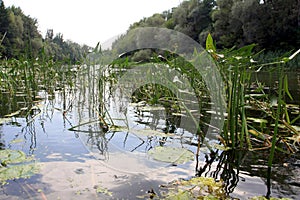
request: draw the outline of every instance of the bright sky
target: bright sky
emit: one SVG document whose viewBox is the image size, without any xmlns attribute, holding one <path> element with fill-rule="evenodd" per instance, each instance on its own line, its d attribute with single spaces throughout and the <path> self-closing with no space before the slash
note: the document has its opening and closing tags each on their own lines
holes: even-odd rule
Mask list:
<svg viewBox="0 0 300 200">
<path fill-rule="evenodd" d="M 21 8 L 25 14 L 37 19 L 39 25 L 39 29 L 44 37 L 47 29 L 53 29 L 55 34 L 59 32 L 63 33 L 65 40 L 69 39 L 80 44 L 86 44 L 90 46 L 95 47 L 98 42 L 104 43 L 111 38 L 122 33 L 126 32 L 130 25 L 138 21 L 144 17 L 152 16 L 155 13 L 160 13 L 166 10 L 168 10 L 179 5 L 182 0 L 84 0 L 3 0 L 6 7 L 13 5 Z"/>
</svg>

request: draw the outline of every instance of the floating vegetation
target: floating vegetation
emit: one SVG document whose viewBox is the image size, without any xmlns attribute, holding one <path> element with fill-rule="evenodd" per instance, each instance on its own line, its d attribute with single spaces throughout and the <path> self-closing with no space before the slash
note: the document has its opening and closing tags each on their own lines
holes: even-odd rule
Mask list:
<svg viewBox="0 0 300 200">
<path fill-rule="evenodd" d="M 0 150 L 0 159 L 1 163 L 0 170 L 0 181 L 2 184 L 6 184 L 8 180 L 10 180 L 22 178 L 28 178 L 35 174 L 39 172 L 39 167 L 37 163 L 35 161 L 33 157 L 28 157 L 24 152 L 17 150 L 11 150 L 8 149 L 4 150 Z"/>
<path fill-rule="evenodd" d="M 226 196 L 224 188 L 224 184 L 222 180 L 218 181 L 216 181 L 212 178 L 202 177 L 196 177 L 189 180 L 183 180 L 175 181 L 167 185 L 162 186 L 168 188 L 168 192 L 163 196 L 165 196 L 164 200 L 170 200 L 179 199 L 177 200 L 186 199 L 206 199 L 204 200 L 231 199 Z"/>
<path fill-rule="evenodd" d="M 99 185 L 97 185 L 93 187 L 95 188 L 97 193 L 101 193 L 108 196 L 112 196 L 114 194 L 106 188 L 103 187 Z"/>
<path fill-rule="evenodd" d="M 194 160 L 194 153 L 184 148 L 180 148 L 164 146 L 159 146 L 150 150 L 148 153 L 154 159 L 163 162 L 171 163 L 175 165 L 178 164 L 182 164 Z"/>
</svg>

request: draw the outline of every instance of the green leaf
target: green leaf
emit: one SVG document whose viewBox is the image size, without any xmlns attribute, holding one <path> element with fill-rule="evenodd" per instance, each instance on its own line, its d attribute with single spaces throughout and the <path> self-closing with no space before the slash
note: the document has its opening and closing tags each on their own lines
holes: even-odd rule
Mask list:
<svg viewBox="0 0 300 200">
<path fill-rule="evenodd" d="M 193 199 L 193 197 L 190 192 L 186 191 L 179 191 L 178 193 L 174 194 L 169 194 L 169 196 L 164 199 L 168 200 L 188 200 Z"/>
<path fill-rule="evenodd" d="M 247 57 L 252 55 L 252 52 L 253 48 L 257 45 L 255 44 L 252 44 L 242 47 L 239 49 L 235 51 L 235 55 L 238 56 Z"/>
<path fill-rule="evenodd" d="M 210 33 L 209 33 L 206 39 L 206 50 L 209 51 L 216 52 L 216 47 L 215 47 L 213 39 Z"/>
<path fill-rule="evenodd" d="M 153 159 L 164 162 L 176 164 L 181 164 L 185 163 L 189 161 L 193 161 L 194 159 L 194 153 L 189 150 L 183 148 L 179 148 L 164 146 L 159 146 L 150 150 L 148 153 Z"/>
<path fill-rule="evenodd" d="M 4 185 L 8 179 L 9 180 L 21 178 L 27 178 L 33 175 L 38 172 L 39 168 L 39 166 L 35 163 L 27 163 L 34 160 L 33 157 L 27 157 L 25 153 L 21 151 L 7 149 L 5 150 L 0 150 L 0 159 L 1 163 L 0 168 L 0 183 L 1 181 Z"/>
<path fill-rule="evenodd" d="M 106 188 L 103 187 L 99 185 L 97 186 L 96 187 L 96 192 L 99 193 L 100 193 L 104 194 L 108 196 L 112 196 L 112 192 L 111 192 Z"/>
<path fill-rule="evenodd" d="M 1 163 L 10 164 L 12 164 L 24 162 L 28 162 L 32 160 L 32 158 L 30 157 L 26 157 L 25 153 L 21 151 L 13 150 L 5 149 L 7 150 L 1 150 L 0 153 L 0 157 Z"/>
<path fill-rule="evenodd" d="M 288 83 L 288 79 L 287 75 L 285 75 L 284 80 L 284 90 L 287 95 L 288 95 L 291 100 L 293 100 L 293 98 L 289 91 Z"/>
</svg>

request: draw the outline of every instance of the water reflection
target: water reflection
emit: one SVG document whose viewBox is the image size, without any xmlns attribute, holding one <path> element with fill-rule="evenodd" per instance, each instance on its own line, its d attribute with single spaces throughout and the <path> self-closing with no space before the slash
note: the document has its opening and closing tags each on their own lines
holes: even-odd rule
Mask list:
<svg viewBox="0 0 300 200">
<path fill-rule="evenodd" d="M 79 124 L 83 123 L 87 121 L 93 122 L 103 118 L 110 124 L 121 128 L 117 130 L 103 130 L 103 124 L 97 123 L 82 126 L 77 131 L 90 151 L 94 152 L 97 158 L 102 160 L 111 166 L 116 168 L 126 160 L 132 164 L 120 170 L 130 172 L 134 171 L 141 172 L 140 167 L 144 167 L 146 171 L 150 169 L 158 169 L 163 166 L 169 166 L 157 162 L 153 162 L 140 153 L 146 154 L 148 151 L 156 146 L 166 146 L 170 145 L 179 146 L 192 150 L 196 155 L 199 148 L 199 141 L 204 140 L 186 129 L 180 128 L 180 122 L 184 116 L 182 112 L 165 105 L 163 101 L 158 102 L 158 104 L 150 106 L 140 99 L 133 99 L 126 96 L 121 88 L 116 90 L 112 93 L 110 82 L 106 82 L 99 80 L 98 74 L 94 74 L 88 78 L 90 80 L 88 84 L 90 88 L 86 89 L 85 79 L 80 79 L 78 85 L 82 85 L 83 89 L 79 89 L 77 109 Z M 269 155 L 268 152 L 226 151 L 215 150 L 217 151 L 202 152 L 196 156 L 195 171 L 195 176 L 205 176 L 223 180 L 225 184 L 225 190 L 228 195 L 235 195 L 238 190 L 253 177 L 258 185 L 265 186 L 260 188 L 256 194 L 259 195 L 283 196 L 279 191 L 283 190 L 291 194 L 299 194 L 296 190 L 299 180 L 294 178 L 297 174 L 287 173 L 283 176 L 282 170 L 287 170 L 281 166 L 273 168 L 272 177 L 268 178 L 266 164 L 266 159 Z M 133 130 L 143 130 L 145 129 L 173 134 L 173 136 L 144 135 L 136 134 Z M 203 122 L 203 126 L 213 116 L 208 107 L 204 107 L 203 111 L 210 114 L 202 116 Z M 287 182 L 286 179 L 294 179 L 296 180 Z M 139 160 L 131 159 L 128 158 L 139 158 Z M 278 164 L 284 161 L 278 160 Z M 251 192 L 251 189 L 243 188 Z M 206 145 L 201 144 L 203 149 Z M 205 126 L 201 127 L 205 130 Z"/>
<path fill-rule="evenodd" d="M 283 158 L 278 155 L 273 168 L 271 179 L 267 177 L 266 159 L 269 152 L 223 151 L 217 150 L 204 152 L 205 146 L 198 142 L 203 139 L 180 126 L 180 121 L 185 117 L 184 113 L 176 108 L 168 106 L 162 100 L 155 105 L 148 105 L 144 102 L 136 101 L 127 96 L 122 89 L 117 89 L 113 94 L 111 89 L 112 83 L 100 77 L 98 73 L 102 71 L 96 66 L 86 67 L 76 81 L 76 89 L 70 90 L 65 88 L 50 95 L 44 91 L 39 93 L 39 102 L 23 103 L 12 102 L 8 107 L 15 107 L 7 110 L 2 107 L 1 116 L 7 115 L 24 107 L 29 107 L 16 116 L 13 116 L 10 122 L 0 125 L 0 149 L 7 148 L 20 148 L 27 151 L 28 155 L 35 155 L 45 162 L 56 161 L 57 166 L 63 160 L 76 161 L 78 166 L 85 162 L 87 152 L 91 152 L 94 158 L 100 160 L 95 165 L 105 166 L 127 176 L 133 173 L 144 173 L 147 177 L 158 172 L 163 169 L 173 169 L 173 175 L 181 175 L 186 178 L 193 175 L 211 177 L 224 180 L 226 193 L 235 197 L 238 190 L 253 192 L 254 188 L 244 187 L 254 178 L 254 185 L 260 185 L 256 195 L 289 196 L 296 199 L 299 195 L 299 167 L 296 162 L 300 158 L 297 154 L 291 158 Z M 195 162 L 180 166 L 168 163 L 158 162 L 148 157 L 147 152 L 157 146 L 172 146 L 186 148 L 197 154 L 198 147 L 202 146 Z M 146 181 L 135 188 L 145 189 L 145 184 L 151 182 L 155 191 L 160 189 L 156 186 L 162 182 Z M 129 191 L 127 186 L 121 185 L 113 191 L 119 194 L 124 190 Z M 202 117 L 204 125 L 213 115 L 208 114 Z M 4 98 L 3 105 L 9 105 L 9 100 Z M 10 141 L 16 141 L 21 138 L 23 142 L 17 144 Z M 181 168 L 185 168 L 189 173 L 181 172 Z M 127 193 L 128 198 L 137 194 Z M 204 113 L 210 109 L 203 108 Z M 115 128 L 107 129 L 107 125 Z M 49 168 L 56 166 L 51 163 Z M 165 181 L 171 180 L 165 177 Z"/>
<path fill-rule="evenodd" d="M 269 197 L 287 197 L 295 199 L 300 195 L 299 188 L 299 183 L 300 179 L 299 174 L 300 170 L 299 166 L 294 165 L 299 158 L 300 154 L 296 154 L 291 158 L 278 154 L 272 168 L 272 172 L 270 177 L 268 176 L 269 168 L 267 167 L 267 162 L 268 152 L 264 152 L 234 151 L 230 150 L 228 151 L 218 152 L 218 151 L 205 155 L 205 160 L 204 164 L 200 163 L 196 163 L 196 176 L 212 177 L 218 180 L 222 179 L 225 184 L 225 190 L 227 194 L 233 197 L 243 198 L 239 192 L 248 192 L 250 196 L 259 195 Z M 253 177 L 254 182 L 257 186 L 253 187 L 251 177 Z"/>
</svg>

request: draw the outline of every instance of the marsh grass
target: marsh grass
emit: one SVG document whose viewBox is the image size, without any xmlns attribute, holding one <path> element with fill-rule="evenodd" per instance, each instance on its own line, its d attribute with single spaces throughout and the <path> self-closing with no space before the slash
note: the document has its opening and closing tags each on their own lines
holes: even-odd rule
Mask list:
<svg viewBox="0 0 300 200">
<path fill-rule="evenodd" d="M 252 53 L 255 45 L 250 45 L 237 49 L 230 49 L 217 52 L 210 34 L 208 40 L 207 50 L 215 60 L 223 77 L 226 87 L 226 96 L 228 103 L 227 112 L 228 114 L 221 137 L 224 144 L 234 149 L 239 148 L 245 148 L 250 150 L 261 149 L 270 149 L 270 166 L 273 157 L 275 149 L 285 153 L 294 153 L 299 148 L 290 144 L 294 142 L 285 135 L 287 133 L 294 136 L 300 135 L 298 131 L 293 129 L 291 125 L 297 121 L 298 117 L 291 119 L 290 114 L 291 110 L 289 110 L 286 102 L 287 98 L 294 99 L 289 91 L 288 83 L 288 79 L 285 73 L 287 68 L 286 64 L 295 58 L 299 50 L 289 57 L 274 58 L 274 61 L 267 63 L 258 63 L 255 59 L 260 55 Z M 251 77 L 254 72 L 258 72 L 265 68 L 271 71 L 276 71 L 280 73 L 277 89 L 270 89 L 268 94 L 264 92 L 264 86 L 257 80 L 254 87 Z M 269 120 L 268 125 L 268 131 L 265 124 L 260 123 L 260 127 L 256 126 L 251 123 L 250 117 L 256 117 L 258 121 Z M 254 142 L 258 137 L 261 142 L 261 147 L 253 147 Z M 255 116 L 251 114 L 250 110 L 255 110 Z M 274 98 L 277 103 L 274 105 Z M 267 132 L 260 132 L 259 129 Z M 270 142 L 268 138 L 272 138 Z M 285 139 L 279 139 L 283 137 Z"/>
<path fill-rule="evenodd" d="M 262 63 L 257 61 L 260 57 L 261 52 L 257 53 L 252 53 L 256 45 L 252 44 L 238 49 L 233 48 L 217 51 L 212 37 L 208 34 L 206 45 L 206 50 L 214 60 L 222 76 L 226 91 L 227 113 L 223 130 L 219 130 L 220 138 L 220 142 L 227 148 L 236 149 L 259 150 L 267 149 L 272 152 L 276 149 L 284 153 L 292 153 L 298 150 L 297 142 L 290 138 L 297 138 L 300 134 L 292 125 L 299 123 L 300 116 L 290 115 L 292 111 L 286 102 L 287 98 L 291 99 L 293 98 L 289 91 L 288 80 L 284 70 L 288 69 L 286 64 L 297 58 L 297 52 L 290 57 L 282 56 L 279 58 L 275 58 L 266 63 Z M 138 64 L 143 64 L 143 58 L 145 62 L 160 63 L 167 65 L 171 69 L 180 71 L 190 82 L 197 97 L 201 114 L 206 113 L 206 116 L 192 116 L 195 123 L 200 117 L 200 124 L 196 125 L 201 128 L 196 134 L 200 135 L 206 130 L 206 126 L 211 116 L 206 111 L 211 112 L 210 100 L 210 94 L 202 78 L 202 75 L 188 62 L 178 56 L 166 56 L 167 59 L 161 60 L 161 56 L 151 52 L 146 59 L 140 55 L 146 56 L 147 50 L 137 56 L 133 53 L 129 53 L 128 55 L 114 61 L 110 67 L 119 69 L 120 74 L 114 73 L 111 74 L 111 79 L 121 76 L 129 69 Z M 188 108 L 177 103 L 182 100 L 161 85 L 156 85 L 150 84 L 140 88 L 132 95 L 132 102 L 146 101 L 149 105 L 160 104 L 167 106 L 174 107 L 187 113 L 190 113 Z M 277 88 L 270 88 L 269 92 L 265 92 L 265 86 L 258 80 L 253 81 L 252 73 L 258 73 L 263 70 L 274 71 L 281 73 Z M 199 141 L 203 141 L 204 134 L 202 135 Z M 132 57 L 139 59 L 136 63 Z M 162 103 L 162 99 L 170 99 Z"/>
<path fill-rule="evenodd" d="M 75 78 L 77 73 L 77 66 L 65 65 L 59 62 L 54 62 L 52 58 L 47 57 L 43 53 L 40 57 L 33 59 L 0 59 L 0 77 L 1 81 L 0 86 L 0 100 L 2 103 L 6 102 L 6 105 L 1 105 L 9 108 L 6 112 L 14 112 L 19 108 L 12 106 L 14 102 L 21 101 L 24 106 L 30 108 L 38 98 L 38 92 L 43 90 L 47 92 L 49 95 L 54 94 L 55 91 L 74 87 Z M 5 101 L 4 99 L 10 99 L 9 101 Z"/>
</svg>

